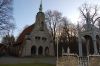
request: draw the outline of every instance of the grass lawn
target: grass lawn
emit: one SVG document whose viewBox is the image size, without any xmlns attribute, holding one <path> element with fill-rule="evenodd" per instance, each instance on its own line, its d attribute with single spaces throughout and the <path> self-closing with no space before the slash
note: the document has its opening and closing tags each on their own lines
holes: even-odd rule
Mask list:
<svg viewBox="0 0 100 66">
<path fill-rule="evenodd" d="M 0 64 L 0 66 L 57 66 L 55 65 L 49 64 L 37 63 L 28 63 L 26 64 Z"/>
</svg>

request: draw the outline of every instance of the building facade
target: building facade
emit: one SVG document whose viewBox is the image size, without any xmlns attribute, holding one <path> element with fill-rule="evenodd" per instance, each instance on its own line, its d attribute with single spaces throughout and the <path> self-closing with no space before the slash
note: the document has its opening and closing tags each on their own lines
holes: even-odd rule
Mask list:
<svg viewBox="0 0 100 66">
<path fill-rule="evenodd" d="M 44 56 L 48 55 L 53 56 L 54 54 L 54 49 L 52 41 L 52 38 L 47 28 L 45 21 L 45 15 L 42 11 L 42 1 L 40 5 L 39 11 L 36 16 L 36 20 L 35 23 L 28 27 L 24 30 L 23 31 L 20 35 L 17 40 L 17 44 L 20 44 L 20 48 L 18 50 L 18 54 L 20 54 L 20 56 L 35 56 L 33 55 L 37 56 L 40 55 Z"/>
</svg>

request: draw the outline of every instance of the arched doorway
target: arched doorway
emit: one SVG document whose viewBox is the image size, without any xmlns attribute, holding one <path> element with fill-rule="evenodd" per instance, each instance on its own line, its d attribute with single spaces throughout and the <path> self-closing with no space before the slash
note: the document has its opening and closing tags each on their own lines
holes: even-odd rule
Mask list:
<svg viewBox="0 0 100 66">
<path fill-rule="evenodd" d="M 32 46 L 31 50 L 31 54 L 34 55 L 36 55 L 36 46 Z"/>
<path fill-rule="evenodd" d="M 83 56 L 87 56 L 87 45 L 86 38 L 84 37 L 82 37 L 82 48 Z"/>
<path fill-rule="evenodd" d="M 49 55 L 49 48 L 47 47 L 45 47 L 45 55 Z"/>
<path fill-rule="evenodd" d="M 43 47 L 41 45 L 38 49 L 38 55 L 42 55 L 43 53 Z"/>
<path fill-rule="evenodd" d="M 86 42 L 85 43 L 83 47 L 82 46 L 83 50 L 83 55 L 88 56 L 86 55 L 93 54 L 94 54 L 94 49 L 93 40 L 91 36 L 87 35 L 84 36 Z"/>
</svg>

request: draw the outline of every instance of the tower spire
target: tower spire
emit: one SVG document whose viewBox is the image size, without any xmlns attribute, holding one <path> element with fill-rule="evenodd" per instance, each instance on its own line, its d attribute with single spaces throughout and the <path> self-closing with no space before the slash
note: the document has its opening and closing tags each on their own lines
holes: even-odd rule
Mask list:
<svg viewBox="0 0 100 66">
<path fill-rule="evenodd" d="M 40 12 L 42 12 L 42 0 L 41 1 L 39 11 Z"/>
</svg>

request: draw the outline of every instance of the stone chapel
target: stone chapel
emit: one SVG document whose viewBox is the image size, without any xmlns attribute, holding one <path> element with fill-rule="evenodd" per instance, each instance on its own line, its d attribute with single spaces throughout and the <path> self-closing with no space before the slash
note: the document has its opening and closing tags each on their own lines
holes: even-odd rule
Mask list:
<svg viewBox="0 0 100 66">
<path fill-rule="evenodd" d="M 37 12 L 35 23 L 23 30 L 23 31 L 20 35 L 17 40 L 17 43 L 20 44 L 20 48 L 18 52 L 19 55 L 20 53 L 20 56 L 48 56 L 46 55 L 53 56 L 54 54 L 54 49 L 52 41 L 52 38 L 49 32 L 45 23 L 45 15 L 43 11 L 42 10 L 42 2 L 41 2 L 39 10 L 38 14 Z"/>
</svg>

